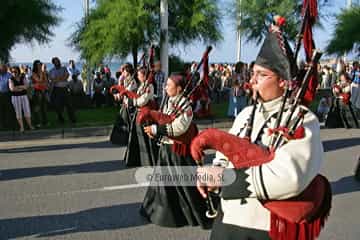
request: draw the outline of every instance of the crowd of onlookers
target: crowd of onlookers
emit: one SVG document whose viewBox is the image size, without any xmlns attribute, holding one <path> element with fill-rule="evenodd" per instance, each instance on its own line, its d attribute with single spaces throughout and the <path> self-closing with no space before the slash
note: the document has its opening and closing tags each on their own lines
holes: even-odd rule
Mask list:
<svg viewBox="0 0 360 240">
<path fill-rule="evenodd" d="M 86 99 L 83 83 L 80 78 L 81 71 L 76 68 L 74 60 L 70 60 L 68 66 L 63 66 L 59 58 L 54 56 L 51 61 L 53 67 L 48 71 L 47 65 L 39 60 L 34 61 L 32 67 L 22 65 L 18 66 L 11 66 L 3 64 L 0 65 L 0 129 L 14 129 L 18 128 L 23 133 L 25 129 L 23 118 L 25 118 L 29 130 L 36 128 L 40 128 L 48 125 L 48 107 L 51 106 L 56 112 L 58 120 L 60 124 L 65 124 L 64 112 L 65 108 L 68 115 L 69 120 L 72 124 L 76 123 L 75 109 Z M 18 126 L 13 123 L 16 117 Z"/>
<path fill-rule="evenodd" d="M 29 129 L 40 128 L 48 125 L 47 115 L 49 105 L 56 111 L 59 123 L 63 124 L 65 120 L 63 113 L 66 108 L 69 121 L 73 124 L 77 123 L 75 109 L 91 105 L 95 107 L 112 106 L 118 104 L 109 90 L 113 84 L 122 84 L 127 75 L 135 75 L 130 63 L 122 65 L 113 78 L 110 68 L 101 64 L 97 69 L 93 70 L 88 74 L 85 67 L 81 70 L 77 68 L 74 61 L 70 60 L 67 66 L 63 66 L 59 58 L 55 57 L 50 61 L 53 65 L 51 69 L 47 69 L 45 64 L 36 59 L 31 67 L 22 65 L 16 66 L 0 65 L 0 129 L 11 129 L 18 128 L 22 133 L 25 129 L 23 117 Z M 252 64 L 238 62 L 234 64 L 209 64 L 209 71 L 208 86 L 205 94 L 201 94 L 194 104 L 194 113 L 206 109 L 210 112 L 210 103 L 229 102 L 227 112 L 228 117 L 235 117 L 248 103 L 248 98 L 246 94 L 245 83 L 250 81 Z M 358 92 L 360 80 L 359 64 L 355 62 L 351 64 L 340 61 L 336 66 L 318 65 L 319 89 L 330 89 L 341 81 L 344 76 L 352 82 L 352 95 L 351 100 L 356 108 L 360 108 L 360 97 Z M 161 70 L 160 60 L 154 63 L 155 83 L 155 94 L 160 105 L 164 93 L 165 75 Z M 320 116 L 327 112 L 331 101 L 324 97 L 320 102 L 318 112 Z M 190 74 L 197 69 L 197 62 L 192 62 L 184 65 L 184 73 Z M 89 74 L 91 79 L 89 87 L 87 82 L 81 79 L 89 79 Z M 17 119 L 18 126 L 14 126 L 15 118 Z"/>
</svg>

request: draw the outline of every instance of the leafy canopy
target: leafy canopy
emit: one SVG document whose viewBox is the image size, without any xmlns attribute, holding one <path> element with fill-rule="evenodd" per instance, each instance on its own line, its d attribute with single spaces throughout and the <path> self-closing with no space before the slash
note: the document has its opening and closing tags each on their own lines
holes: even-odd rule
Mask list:
<svg viewBox="0 0 360 240">
<path fill-rule="evenodd" d="M 301 25 L 301 15 L 303 0 L 234 0 L 232 6 L 232 10 L 229 11 L 233 19 L 237 21 L 239 18 L 239 14 L 241 11 L 241 21 L 240 25 L 236 24 L 237 26 L 248 41 L 253 41 L 258 44 L 264 39 L 274 15 L 280 15 L 286 18 L 286 23 L 284 31 L 290 41 L 294 41 Z M 329 4 L 327 0 L 320 0 L 318 9 L 322 9 Z M 326 17 L 326 13 L 319 12 L 320 18 Z M 318 20 L 318 26 L 321 26 Z"/>
<path fill-rule="evenodd" d="M 0 30 L 2 28 L 0 40 L 0 61 L 8 62 L 10 57 L 10 51 L 13 46 L 18 43 L 32 43 L 34 40 L 41 44 L 49 42 L 50 38 L 53 34 L 51 28 L 59 24 L 60 18 L 56 15 L 62 10 L 50 0 L 1 0 L 0 17 Z"/>
<path fill-rule="evenodd" d="M 125 58 L 130 52 L 133 56 L 135 65 L 138 50 L 147 49 L 151 43 L 159 42 L 161 34 L 160 29 L 160 0 L 97 0 L 97 6 L 91 12 L 88 19 L 79 23 L 77 29 L 70 38 L 71 44 L 80 50 L 82 57 L 88 60 L 92 65 L 97 63 L 108 57 L 116 57 Z M 220 26 L 220 22 L 221 16 L 215 0 L 169 0 L 169 40 L 172 45 L 181 43 L 188 44 L 195 40 L 199 40 L 207 42 L 216 42 L 221 39 Z"/>
<path fill-rule="evenodd" d="M 337 21 L 334 32 L 330 41 L 326 49 L 328 53 L 333 54 L 342 55 L 346 53 L 350 52 L 354 50 L 360 55 L 360 33 L 359 29 L 360 23 L 360 6 L 357 6 L 350 9 L 343 10 L 343 12 L 337 16 Z"/>
</svg>

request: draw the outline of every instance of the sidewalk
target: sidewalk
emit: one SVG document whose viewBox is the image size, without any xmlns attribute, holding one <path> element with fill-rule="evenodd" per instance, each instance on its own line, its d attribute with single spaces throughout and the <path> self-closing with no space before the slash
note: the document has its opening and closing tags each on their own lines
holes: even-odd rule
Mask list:
<svg viewBox="0 0 360 240">
<path fill-rule="evenodd" d="M 35 130 L 31 131 L 27 131 L 22 134 L 17 131 L 8 131 L 0 132 L 0 142 L 24 140 L 52 139 L 61 139 L 82 137 L 103 136 L 109 136 L 112 130 L 113 125 L 105 125 L 105 126 L 74 128 L 43 129 Z M 208 128 L 214 128 L 227 129 L 232 126 L 233 120 L 224 118 L 226 119 L 214 119 L 198 120 L 194 120 L 200 130 Z"/>
</svg>

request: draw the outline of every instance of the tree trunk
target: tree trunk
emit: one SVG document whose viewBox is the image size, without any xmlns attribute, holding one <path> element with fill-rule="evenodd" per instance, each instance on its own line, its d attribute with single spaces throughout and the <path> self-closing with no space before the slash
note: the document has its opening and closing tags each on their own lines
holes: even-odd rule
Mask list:
<svg viewBox="0 0 360 240">
<path fill-rule="evenodd" d="M 133 47 L 132 52 L 133 58 L 133 62 L 134 70 L 138 69 L 137 68 L 137 64 L 138 60 L 137 59 L 138 51 L 137 47 Z"/>
</svg>

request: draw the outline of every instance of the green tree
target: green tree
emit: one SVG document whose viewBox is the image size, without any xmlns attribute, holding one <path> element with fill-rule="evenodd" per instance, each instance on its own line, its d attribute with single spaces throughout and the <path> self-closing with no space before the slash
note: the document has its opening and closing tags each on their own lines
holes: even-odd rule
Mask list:
<svg viewBox="0 0 360 240">
<path fill-rule="evenodd" d="M 123 58 L 131 52 L 134 57 L 134 62 L 137 62 L 137 53 L 140 48 L 150 43 L 155 37 L 156 32 L 154 26 L 157 16 L 147 9 L 151 7 L 151 1 L 143 0 L 98 0 L 96 8 L 91 10 L 90 14 L 87 20 L 83 19 L 76 30 L 70 38 L 71 44 L 75 46 L 80 51 L 83 58 L 89 60 L 91 65 L 101 62 L 104 58 L 113 56 Z"/>
<path fill-rule="evenodd" d="M 241 22 L 239 26 L 236 21 L 235 25 L 237 26 L 248 41 L 253 41 L 258 44 L 262 41 L 266 34 L 273 16 L 280 15 L 286 18 L 286 23 L 284 31 L 290 41 L 295 39 L 300 27 L 302 6 L 303 0 L 238 0 L 234 0 L 230 8 L 234 10 L 229 10 L 232 18 L 237 21 L 239 17 L 239 13 L 241 12 Z M 318 9 L 322 9 L 329 4 L 327 0 L 320 0 Z M 326 16 L 326 13 L 319 12 L 320 18 Z M 319 22 L 317 26 L 322 26 Z"/>
<path fill-rule="evenodd" d="M 29 0 L 25 1 L 21 0 L 1 0 L 0 19 L 0 30 L 2 28 L 0 40 L 0 61 L 4 62 L 8 62 L 10 58 L 10 51 L 13 46 L 18 43 L 32 43 L 36 41 L 41 44 L 48 42 L 53 34 L 51 28 L 55 26 L 60 22 L 60 18 L 56 14 L 62 9 L 49 0 Z"/>
<path fill-rule="evenodd" d="M 326 49 L 328 53 L 342 55 L 351 51 L 354 50 L 360 55 L 360 33 L 359 29 L 360 23 L 360 6 L 349 9 L 345 10 L 337 16 L 337 21 L 334 32 L 330 41 Z"/>
<path fill-rule="evenodd" d="M 84 20 L 79 24 L 77 30 L 71 35 L 70 40 L 71 44 L 79 50 L 83 58 L 89 60 L 92 65 L 97 63 L 108 57 L 116 57 L 123 58 L 132 53 L 134 63 L 136 66 L 138 52 L 139 50 L 148 48 L 151 43 L 160 41 L 160 4 L 159 0 L 98 0 L 96 7 L 91 12 L 86 23 Z M 216 42 L 221 39 L 220 28 L 220 14 L 215 0 L 169 0 L 169 36 L 171 45 L 182 43 L 187 44 L 195 40 L 201 40 L 207 42 Z"/>
</svg>

